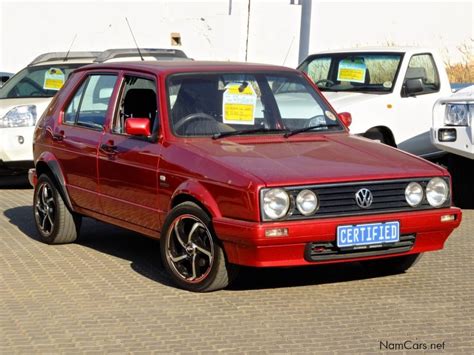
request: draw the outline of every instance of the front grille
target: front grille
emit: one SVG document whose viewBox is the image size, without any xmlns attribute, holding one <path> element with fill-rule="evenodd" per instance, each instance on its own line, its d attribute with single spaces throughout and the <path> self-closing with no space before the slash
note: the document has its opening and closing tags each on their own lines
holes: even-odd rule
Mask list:
<svg viewBox="0 0 474 355">
<path fill-rule="evenodd" d="M 311 190 L 317 194 L 319 198 L 320 204 L 318 211 L 313 215 L 309 216 L 305 216 L 300 213 L 297 208 L 293 208 L 291 213 L 286 219 L 290 220 L 320 218 L 336 216 L 363 215 L 381 213 L 431 209 L 433 208 L 428 202 L 425 197 L 418 207 L 412 207 L 406 202 L 405 195 L 405 189 L 409 183 L 414 181 L 420 183 L 424 190 L 430 179 L 431 178 L 418 178 L 416 179 L 410 179 L 383 181 L 375 181 L 348 183 L 334 184 L 316 185 L 301 187 L 291 187 L 286 189 L 290 195 L 294 207 L 294 202 L 298 193 L 303 189 L 307 189 Z M 355 197 L 356 192 L 363 188 L 370 190 L 373 196 L 373 201 L 371 206 L 367 208 L 362 208 L 357 205 Z M 443 207 L 450 206 L 450 199 L 449 197 Z M 445 178 L 448 184 L 449 180 Z"/>
<path fill-rule="evenodd" d="M 308 243 L 305 248 L 305 259 L 308 261 L 321 261 L 345 259 L 392 254 L 405 252 L 411 250 L 415 242 L 416 237 L 413 233 L 408 235 L 401 235 L 399 242 L 387 244 L 382 246 L 367 246 L 363 249 L 359 248 L 338 248 L 335 242 L 318 242 Z"/>
</svg>

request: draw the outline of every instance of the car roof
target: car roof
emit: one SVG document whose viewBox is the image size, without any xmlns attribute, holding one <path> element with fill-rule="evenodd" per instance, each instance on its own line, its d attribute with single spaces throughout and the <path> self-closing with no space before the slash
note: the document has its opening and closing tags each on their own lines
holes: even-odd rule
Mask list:
<svg viewBox="0 0 474 355">
<path fill-rule="evenodd" d="M 417 53 L 436 52 L 436 50 L 432 48 L 419 47 L 415 46 L 368 46 L 370 47 L 365 47 L 349 48 L 320 51 L 310 54 L 312 55 L 325 54 L 336 53 L 369 52 L 383 52 L 406 53 Z"/>
<path fill-rule="evenodd" d="M 36 57 L 28 66 L 33 66 L 43 64 L 49 64 L 68 63 L 90 63 L 102 52 L 92 51 L 73 51 L 69 52 L 52 52 L 44 53 Z"/>
<path fill-rule="evenodd" d="M 220 72 L 225 71 L 243 71 L 247 72 L 256 71 L 272 71 L 297 72 L 296 70 L 288 67 L 267 64 L 263 64 L 242 62 L 208 61 L 133 61 L 130 62 L 94 64 L 79 68 L 75 72 L 97 69 L 130 70 L 145 71 L 163 74 L 167 74 L 185 72 L 211 72 L 216 71 Z"/>
</svg>

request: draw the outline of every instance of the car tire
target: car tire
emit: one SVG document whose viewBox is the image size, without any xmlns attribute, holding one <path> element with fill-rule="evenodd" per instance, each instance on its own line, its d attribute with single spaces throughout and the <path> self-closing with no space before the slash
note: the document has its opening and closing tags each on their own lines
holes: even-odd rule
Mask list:
<svg viewBox="0 0 474 355">
<path fill-rule="evenodd" d="M 398 274 L 402 273 L 406 271 L 417 263 L 421 259 L 422 255 L 421 253 L 417 254 L 411 254 L 403 256 L 382 259 L 361 261 L 361 263 L 364 267 L 368 273 L 376 275 L 385 275 Z"/>
<path fill-rule="evenodd" d="M 48 244 L 60 244 L 71 243 L 76 240 L 79 233 L 82 217 L 71 212 L 66 205 L 61 194 L 58 190 L 54 181 L 47 174 L 42 174 L 39 178 L 35 187 L 33 204 L 35 225 L 42 241 Z"/>
<path fill-rule="evenodd" d="M 237 266 L 227 263 L 224 252 L 213 230 L 211 217 L 194 202 L 184 202 L 174 207 L 168 215 L 163 226 L 160 243 L 162 261 L 177 287 L 194 292 L 206 292 L 218 290 L 226 287 L 237 274 Z"/>
</svg>

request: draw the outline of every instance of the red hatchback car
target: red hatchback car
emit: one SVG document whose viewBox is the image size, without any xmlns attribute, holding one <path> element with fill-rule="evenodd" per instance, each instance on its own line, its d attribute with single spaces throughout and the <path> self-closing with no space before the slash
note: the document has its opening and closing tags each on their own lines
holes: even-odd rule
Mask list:
<svg viewBox="0 0 474 355">
<path fill-rule="evenodd" d="M 51 244 L 73 242 L 78 236 L 82 215 L 124 227 L 161 240 L 161 257 L 172 278 L 179 287 L 194 291 L 210 291 L 228 286 L 240 265 L 259 267 L 296 266 L 359 261 L 375 272 L 403 272 L 416 262 L 422 253 L 443 248 L 444 242 L 461 220 L 461 210 L 451 206 L 450 177 L 445 169 L 390 147 L 348 133 L 350 115 L 336 113 L 311 82 L 296 70 L 277 66 L 210 62 L 141 62 L 94 65 L 76 70 L 54 99 L 37 125 L 34 141 L 35 169 L 30 171 L 30 180 L 34 186 L 34 217 L 41 240 Z"/>
</svg>

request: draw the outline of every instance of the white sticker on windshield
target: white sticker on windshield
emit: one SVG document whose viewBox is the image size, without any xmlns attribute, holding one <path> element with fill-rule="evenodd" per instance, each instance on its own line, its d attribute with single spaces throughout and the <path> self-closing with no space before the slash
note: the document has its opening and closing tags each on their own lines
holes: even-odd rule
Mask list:
<svg viewBox="0 0 474 355">
<path fill-rule="evenodd" d="M 364 83 L 365 81 L 366 72 L 367 68 L 363 60 L 364 59 L 359 59 L 355 58 L 354 60 L 350 60 L 346 59 L 341 61 L 339 64 L 337 80 L 340 81 L 347 81 L 360 83 Z"/>
<path fill-rule="evenodd" d="M 392 82 L 390 81 L 386 81 L 383 83 L 383 87 L 386 88 L 391 88 L 392 86 Z"/>
<path fill-rule="evenodd" d="M 57 68 L 50 68 L 45 74 L 43 88 L 47 90 L 60 90 L 63 85 L 65 81 L 65 75 L 61 69 Z"/>
<path fill-rule="evenodd" d="M 230 83 L 226 85 L 226 89 L 223 95 L 223 123 L 227 124 L 231 124 L 254 125 L 255 121 L 255 112 L 257 96 L 252 86 L 249 82 L 245 82 L 241 83 Z"/>
<path fill-rule="evenodd" d="M 336 121 L 336 116 L 331 112 L 327 110 L 325 112 L 326 117 L 333 121 Z"/>
</svg>

